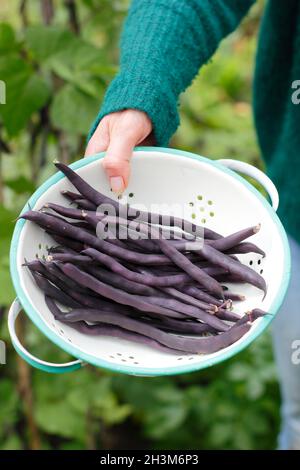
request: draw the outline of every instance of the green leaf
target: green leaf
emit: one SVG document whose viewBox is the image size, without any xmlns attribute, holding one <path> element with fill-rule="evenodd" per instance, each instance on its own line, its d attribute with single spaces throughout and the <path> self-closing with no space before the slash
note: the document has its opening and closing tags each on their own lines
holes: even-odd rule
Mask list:
<svg viewBox="0 0 300 470">
<path fill-rule="evenodd" d="M 56 95 L 51 106 L 50 115 L 53 123 L 56 127 L 71 133 L 74 134 L 78 133 L 83 135 L 87 133 L 91 125 L 97 114 L 99 107 L 99 102 L 93 98 L 82 92 L 75 87 L 68 84 L 63 87 Z"/>
<path fill-rule="evenodd" d="M 76 86 L 77 89 L 99 100 L 99 98 L 103 93 L 105 84 L 103 80 L 102 80 L 97 77 L 93 77 L 90 73 L 85 70 L 82 71 L 74 70 L 68 66 L 68 64 L 62 61 L 53 60 L 51 68 L 58 76 L 67 82 Z"/>
<path fill-rule="evenodd" d="M 0 23 L 0 54 L 4 52 L 6 55 L 8 51 L 13 49 L 16 47 L 16 43 L 15 34 L 13 28 L 7 23 Z"/>
<path fill-rule="evenodd" d="M 143 409 L 144 413 L 145 429 L 147 435 L 154 439 L 160 439 L 166 436 L 171 432 L 177 432 L 187 416 L 188 410 L 188 406 L 183 393 L 172 384 L 170 383 L 162 383 L 154 389 L 152 389 L 152 398 L 147 402 L 144 398 Z"/>
<path fill-rule="evenodd" d="M 9 270 L 9 267 L 8 258 L 5 263 L 1 257 L 0 259 L 0 264 L 1 262 L 0 271 L 0 281 L 1 285 L 0 294 L 0 305 L 3 306 L 8 306 L 13 301 L 16 296 L 12 283 Z"/>
<path fill-rule="evenodd" d="M 38 424 L 43 431 L 50 434 L 68 438 L 76 438 L 80 440 L 84 440 L 85 432 L 85 416 L 79 413 L 75 413 L 73 409 L 62 399 L 61 401 L 52 403 L 50 402 L 36 402 L 35 417 Z"/>
<path fill-rule="evenodd" d="M 17 56 L 13 54 L 5 58 L 0 58 L 0 75 L 6 84 L 6 104 L 0 107 L 0 114 L 9 135 L 12 136 L 16 135 L 27 123 L 32 114 L 41 108 L 48 100 L 50 92 L 48 84 L 40 77 L 33 72 L 30 66 Z"/>
<path fill-rule="evenodd" d="M 15 390 L 13 382 L 9 381 L 8 379 L 2 378 L 0 382 L 0 402 L 2 405 L 0 408 L 0 421 L 1 425 L 0 430 L 0 437 L 2 436 L 4 431 L 7 426 L 11 426 L 15 423 L 17 419 L 18 403 L 18 398 L 16 390 Z M 5 365 L 1 367 L 6 367 Z"/>
<path fill-rule="evenodd" d="M 19 89 L 25 84 L 29 77 L 31 72 L 31 67 L 22 59 L 15 53 L 12 53 L 5 56 L 0 56 L 0 74 L 1 80 L 5 81 L 7 88 L 7 92 L 10 93 L 9 98 L 13 97 L 18 94 Z M 1 109 L 5 108 L 3 106 Z"/>
<path fill-rule="evenodd" d="M 62 50 L 67 49 L 74 40 L 74 34 L 68 30 L 57 26 L 51 26 L 35 25 L 29 27 L 26 32 L 25 37 L 25 43 L 32 53 L 35 58 L 40 61 L 43 61 Z"/>
<path fill-rule="evenodd" d="M 9 254 L 10 244 L 11 238 L 15 223 L 16 213 L 7 209 L 2 205 L 0 205 L 0 218 L 1 222 L 0 229 L 0 243 L 1 247 L 0 258 L 0 283 L 1 287 L 0 292 L 0 305 L 8 305 L 12 302 L 15 297 L 15 294 L 10 275 L 9 262 Z"/>
<path fill-rule="evenodd" d="M 101 403 L 99 399 L 98 402 L 95 406 L 94 412 L 96 416 L 100 417 L 106 424 L 117 424 L 123 422 L 131 413 L 132 409 L 130 405 L 126 404 L 122 405 L 118 403 L 118 399 L 116 395 L 112 391 L 108 391 L 102 398 Z"/>
<path fill-rule="evenodd" d="M 102 51 L 94 46 L 85 42 L 78 38 L 75 38 L 69 48 L 65 49 L 49 58 L 47 65 L 54 73 L 67 82 L 75 85 L 78 89 L 87 94 L 94 97 L 98 100 L 106 85 L 104 80 L 101 75 L 112 76 L 111 69 L 103 55 Z M 100 66 L 100 70 L 96 68 Z"/>
<path fill-rule="evenodd" d="M 19 176 L 19 177 L 11 179 L 6 179 L 4 183 L 8 187 L 12 190 L 17 194 L 30 193 L 34 192 L 35 188 L 35 186 L 33 182 L 27 178 L 23 176 Z"/>
<path fill-rule="evenodd" d="M 104 64 L 108 67 L 107 61 L 104 55 L 102 50 L 87 42 L 75 36 L 71 42 L 70 40 L 66 47 L 65 47 L 54 55 L 48 60 L 48 64 L 53 67 L 55 63 L 59 63 L 63 64 L 71 70 L 76 71 L 86 71 L 96 64 Z"/>
<path fill-rule="evenodd" d="M 2 252 L 4 251 L 3 248 L 3 242 L 4 238 L 10 238 L 12 234 L 17 216 L 18 215 L 14 212 L 6 208 L 2 205 L 0 205 L 0 222 L 1 220 L 0 229 L 0 239 L 2 243 Z"/>
<path fill-rule="evenodd" d="M 106 75 L 110 75 L 115 72 L 115 68 L 108 63 L 104 51 L 76 36 L 71 32 L 56 26 L 45 27 L 40 25 L 29 27 L 26 33 L 26 43 L 35 58 L 45 64 L 58 75 L 62 78 L 69 81 L 76 72 L 83 72 L 88 73 L 94 70 L 94 74 L 98 75 L 102 73 Z"/>
<path fill-rule="evenodd" d="M 116 424 L 124 421 L 130 413 L 131 409 L 130 405 L 124 404 L 119 404 L 118 399 L 111 389 L 111 379 L 104 377 L 96 381 L 87 388 L 83 389 L 81 385 L 71 390 L 67 398 L 68 403 L 73 407 L 74 411 L 86 414 L 90 408 L 93 412 L 93 416 L 101 418 L 106 424 Z"/>
<path fill-rule="evenodd" d="M 256 400 L 258 399 L 263 395 L 265 387 L 263 383 L 262 384 L 259 378 L 259 377 L 252 376 L 248 382 L 247 385 L 247 394 L 250 400 Z"/>
<path fill-rule="evenodd" d="M 12 121 L 12 125 L 15 133 L 19 130 L 24 127 L 28 120 L 34 112 L 39 110 L 44 106 L 48 99 L 50 94 L 49 87 L 45 81 L 40 77 L 36 75 L 31 76 L 22 90 L 18 100 L 16 109 L 15 110 L 15 116 Z"/>
<path fill-rule="evenodd" d="M 245 364 L 235 363 L 237 364 L 233 364 L 229 371 L 228 375 L 230 380 L 235 381 L 239 381 L 246 380 L 248 377 L 249 373 L 249 369 Z"/>
<path fill-rule="evenodd" d="M 4 442 L 0 444 L 0 449 L 3 450 L 22 450 L 23 447 L 22 442 L 19 436 L 15 433 L 11 435 L 4 441 Z"/>
<path fill-rule="evenodd" d="M 63 442 L 59 445 L 60 450 L 68 450 L 72 451 L 85 450 L 85 443 L 78 441 L 77 441 L 71 440 L 73 441 Z"/>
<path fill-rule="evenodd" d="M 147 435 L 155 439 L 160 439 L 169 434 L 167 433 L 178 431 L 176 432 L 180 432 L 180 427 L 183 423 L 186 416 L 187 411 L 184 406 L 179 406 L 174 403 L 169 405 L 153 407 L 152 413 L 147 414 L 145 422 Z"/>
<path fill-rule="evenodd" d="M 230 423 L 215 423 L 211 430 L 210 437 L 216 447 L 224 448 L 225 444 L 229 437 L 231 432 L 232 426 L 233 425 L 229 422 Z"/>
<path fill-rule="evenodd" d="M 110 64 L 95 62 L 92 64 L 90 64 L 89 71 L 93 73 L 99 75 L 110 77 L 115 75 L 118 72 L 119 68 L 118 66 Z"/>
<path fill-rule="evenodd" d="M 86 414 L 88 410 L 90 405 L 89 400 L 86 395 L 87 391 L 89 394 L 90 390 L 86 391 L 82 391 L 81 387 L 73 388 L 69 393 L 67 399 L 69 404 L 71 405 L 75 412 L 82 414 Z"/>
</svg>

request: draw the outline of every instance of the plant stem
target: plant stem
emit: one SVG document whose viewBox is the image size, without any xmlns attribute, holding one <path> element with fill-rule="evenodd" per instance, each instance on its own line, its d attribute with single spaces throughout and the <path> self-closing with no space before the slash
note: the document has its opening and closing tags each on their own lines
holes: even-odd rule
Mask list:
<svg viewBox="0 0 300 470">
<path fill-rule="evenodd" d="M 60 161 L 67 165 L 70 163 L 70 150 L 66 137 L 65 133 L 63 131 L 59 131 L 58 134 L 59 155 L 59 161 Z"/>
<path fill-rule="evenodd" d="M 36 156 L 36 149 L 37 141 L 42 129 L 41 121 L 39 119 L 39 121 L 36 125 L 32 125 L 32 127 L 29 132 L 30 132 L 29 157 L 30 155 L 31 165 L 31 172 L 32 180 L 34 183 L 38 183 L 37 182 L 39 167 Z"/>
<path fill-rule="evenodd" d="M 95 422 L 93 417 L 92 410 L 89 408 L 86 415 L 86 449 L 89 450 L 96 450 L 97 448 L 96 440 L 94 430 L 95 432 Z"/>
<path fill-rule="evenodd" d="M 50 25 L 53 19 L 54 13 L 53 1 L 51 0 L 42 0 L 41 3 L 41 12 L 44 24 L 49 25 Z"/>
<path fill-rule="evenodd" d="M 18 382 L 17 386 L 19 394 L 23 404 L 26 423 L 28 431 L 29 439 L 29 443 L 28 445 L 30 450 L 40 450 L 40 437 L 38 428 L 34 418 L 34 414 L 33 395 L 31 379 L 31 372 L 29 367 L 27 363 L 17 354 L 17 364 Z M 26 318 L 22 318 L 22 321 L 18 321 L 16 327 L 18 336 L 22 344 L 25 338 L 26 324 Z"/>
<path fill-rule="evenodd" d="M 80 33 L 80 26 L 78 18 L 77 6 L 74 0 L 65 0 L 64 2 L 66 9 L 67 7 L 69 18 L 69 24 L 71 29 L 75 34 L 79 35 Z"/>
<path fill-rule="evenodd" d="M 24 29 L 27 27 L 29 22 L 28 23 L 27 6 L 27 0 L 21 0 L 19 8 L 20 17 L 22 22 L 22 25 Z"/>
<path fill-rule="evenodd" d="M 4 203 L 4 186 L 3 179 L 2 162 L 2 153 L 0 149 L 0 204 L 3 205 Z"/>
</svg>

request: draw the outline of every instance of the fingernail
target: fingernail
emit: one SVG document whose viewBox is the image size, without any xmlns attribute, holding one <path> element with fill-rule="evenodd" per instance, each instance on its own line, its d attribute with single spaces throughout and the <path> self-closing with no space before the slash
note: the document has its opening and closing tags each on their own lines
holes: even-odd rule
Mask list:
<svg viewBox="0 0 300 470">
<path fill-rule="evenodd" d="M 113 192 L 119 195 L 120 194 L 123 192 L 124 188 L 124 182 L 122 177 L 118 176 L 115 176 L 110 178 L 110 185 Z"/>
</svg>

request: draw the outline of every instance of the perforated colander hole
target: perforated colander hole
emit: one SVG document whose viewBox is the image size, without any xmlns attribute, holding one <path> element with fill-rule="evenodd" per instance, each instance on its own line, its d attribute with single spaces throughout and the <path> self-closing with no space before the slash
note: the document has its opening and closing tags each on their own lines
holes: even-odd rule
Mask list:
<svg viewBox="0 0 300 470">
<path fill-rule="evenodd" d="M 135 360 L 134 364 L 137 365 L 140 363 L 136 361 Z"/>
<path fill-rule="evenodd" d="M 194 359 L 194 356 L 191 356 L 189 357 L 188 358 L 189 361 Z"/>
<path fill-rule="evenodd" d="M 260 272 L 260 274 L 263 274 L 263 269 L 261 269 Z"/>
<path fill-rule="evenodd" d="M 125 359 L 121 359 L 122 362 L 127 362 L 127 360 Z"/>
<path fill-rule="evenodd" d="M 250 260 L 249 263 L 250 266 L 254 265 L 253 264 L 253 260 Z"/>
<path fill-rule="evenodd" d="M 194 206 L 194 203 L 193 202 L 189 202 L 189 206 L 192 207 Z"/>
<path fill-rule="evenodd" d="M 204 212 L 205 210 L 205 209 L 202 205 L 199 210 L 201 211 L 199 212 Z"/>
<path fill-rule="evenodd" d="M 71 343 L 72 343 L 72 340 L 69 338 L 66 339 Z"/>
<path fill-rule="evenodd" d="M 115 356 L 111 355 L 109 355 L 109 358 L 114 359 L 115 359 Z"/>
<path fill-rule="evenodd" d="M 197 198 L 197 199 L 201 201 L 202 199 L 203 201 L 203 196 L 202 195 L 198 195 Z"/>
<path fill-rule="evenodd" d="M 131 198 L 134 197 L 134 193 L 130 192 L 132 193 L 129 193 L 129 197 Z"/>
<path fill-rule="evenodd" d="M 179 361 L 183 360 L 183 357 L 179 357 L 178 356 L 177 361 Z"/>
<path fill-rule="evenodd" d="M 209 212 L 210 217 L 214 217 L 215 213 L 214 215 L 214 212 L 210 211 L 212 212 Z"/>
<path fill-rule="evenodd" d="M 258 266 L 259 265 L 261 264 L 261 260 L 260 258 L 257 262 Z"/>
<path fill-rule="evenodd" d="M 129 356 L 129 359 L 133 360 L 135 358 L 133 356 Z"/>
<path fill-rule="evenodd" d="M 208 200 L 207 203 L 208 205 L 212 205 L 213 203 L 213 201 L 212 200 Z"/>
<path fill-rule="evenodd" d="M 64 331 L 61 329 L 59 329 L 60 333 L 63 335 L 64 335 Z"/>
<path fill-rule="evenodd" d="M 41 249 L 42 247 L 41 243 L 39 243 L 38 248 Z"/>
<path fill-rule="evenodd" d="M 194 213 L 191 214 L 192 219 L 195 219 L 196 218 L 196 214 Z"/>
<path fill-rule="evenodd" d="M 201 223 L 205 224 L 206 223 L 206 219 L 204 218 L 202 218 L 201 221 Z"/>
<path fill-rule="evenodd" d="M 117 356 L 121 357 L 123 355 L 121 353 L 117 353 Z"/>
</svg>

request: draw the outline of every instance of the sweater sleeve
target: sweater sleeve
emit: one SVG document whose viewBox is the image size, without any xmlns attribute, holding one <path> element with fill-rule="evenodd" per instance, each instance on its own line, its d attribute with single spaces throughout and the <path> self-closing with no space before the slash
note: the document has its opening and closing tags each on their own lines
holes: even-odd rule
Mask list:
<svg viewBox="0 0 300 470">
<path fill-rule="evenodd" d="M 227 35 L 234 30 L 255 0 L 133 0 L 123 30 L 121 42 L 120 71 L 108 88 L 99 113 L 90 132 L 91 136 L 102 118 L 109 113 L 130 108 L 141 110 L 147 113 L 152 122 L 157 145 L 165 146 L 179 125 L 178 106 L 179 95 L 188 87 L 202 65 L 208 61 L 215 51 L 220 41 Z"/>
</svg>

